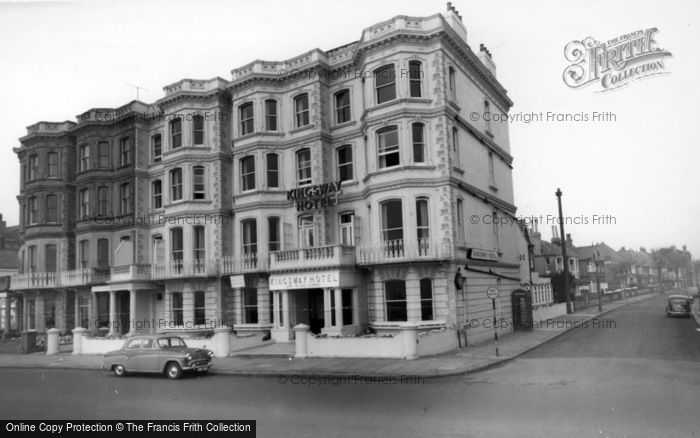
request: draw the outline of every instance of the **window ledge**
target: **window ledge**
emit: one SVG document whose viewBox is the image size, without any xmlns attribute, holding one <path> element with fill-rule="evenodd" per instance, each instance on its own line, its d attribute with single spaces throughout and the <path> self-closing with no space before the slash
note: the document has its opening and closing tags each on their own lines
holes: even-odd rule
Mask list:
<svg viewBox="0 0 700 438">
<path fill-rule="evenodd" d="M 355 120 L 352 120 L 338 124 L 336 124 L 330 129 L 332 130 L 341 129 L 349 126 L 353 126 L 357 123 L 356 122 Z"/>
<path fill-rule="evenodd" d="M 205 199 L 203 200 L 196 199 L 198 200 L 192 199 L 186 200 L 182 200 L 176 201 L 166 204 L 163 205 L 163 209 L 167 208 L 174 207 L 185 204 L 209 204 L 213 201 Z"/>
<path fill-rule="evenodd" d="M 251 138 L 261 133 L 254 131 L 253 132 L 238 136 L 233 139 L 234 141 L 235 142 L 240 141 Z"/>
<path fill-rule="evenodd" d="M 315 124 L 313 123 L 308 123 L 310 124 L 301 127 L 295 128 L 289 131 L 290 134 L 295 134 L 302 131 L 311 129 L 315 127 Z"/>
<path fill-rule="evenodd" d="M 411 170 L 435 170 L 437 166 L 429 165 L 406 165 L 404 166 L 398 165 L 394 166 L 385 168 L 372 172 L 368 173 L 362 180 L 362 182 L 367 182 L 371 177 L 381 175 L 387 173 L 398 171 Z"/>
<path fill-rule="evenodd" d="M 198 145 L 196 146 L 181 146 L 177 148 L 173 149 L 170 149 L 162 153 L 162 157 L 164 158 L 169 155 L 175 154 L 179 152 L 192 150 L 195 151 L 207 151 L 212 149 L 203 145 Z M 163 160 L 164 159 L 161 159 L 161 164 Z"/>
</svg>

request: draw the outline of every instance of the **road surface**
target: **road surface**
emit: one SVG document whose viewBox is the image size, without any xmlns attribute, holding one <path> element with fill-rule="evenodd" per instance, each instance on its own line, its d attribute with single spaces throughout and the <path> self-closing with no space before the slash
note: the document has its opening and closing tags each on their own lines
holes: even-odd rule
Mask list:
<svg viewBox="0 0 700 438">
<path fill-rule="evenodd" d="M 700 334 L 693 319 L 667 318 L 663 312 L 665 299 L 661 296 L 629 305 L 602 316 L 600 326 L 575 329 L 511 362 L 473 375 L 424 380 L 397 376 L 395 381 L 376 382 L 329 380 L 308 384 L 308 378 L 264 378 L 212 375 L 173 381 L 154 376 L 132 376 L 120 379 L 104 371 L 0 369 L 0 418 L 11 419 L 256 419 L 259 437 L 466 437 L 656 437 L 661 436 L 684 437 L 700 436 Z"/>
</svg>

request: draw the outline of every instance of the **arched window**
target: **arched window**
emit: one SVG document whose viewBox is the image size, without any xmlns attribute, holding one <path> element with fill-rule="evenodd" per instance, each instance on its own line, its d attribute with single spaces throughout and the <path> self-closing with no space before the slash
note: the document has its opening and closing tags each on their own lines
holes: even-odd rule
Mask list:
<svg viewBox="0 0 700 438">
<path fill-rule="evenodd" d="M 246 135 L 254 132 L 254 109 L 252 101 L 247 103 L 243 104 L 239 107 L 239 119 L 240 135 Z"/>
<path fill-rule="evenodd" d="M 409 88 L 411 97 L 422 97 L 421 86 L 421 82 L 423 74 L 421 65 L 421 61 L 409 61 Z"/>
<path fill-rule="evenodd" d="M 241 183 L 241 190 L 244 191 L 250 190 L 254 190 L 256 186 L 255 182 L 256 178 L 255 173 L 255 158 L 253 155 L 244 157 L 240 161 Z"/>
<path fill-rule="evenodd" d="M 294 98 L 295 118 L 295 127 L 301 127 L 309 125 L 310 121 L 309 112 L 309 100 L 308 93 L 304 93 Z"/>
<path fill-rule="evenodd" d="M 335 104 L 336 124 L 341 124 L 347 122 L 351 120 L 351 114 L 350 93 L 348 89 L 344 89 L 337 92 L 334 96 Z"/>
<path fill-rule="evenodd" d="M 424 128 L 424 123 L 412 123 L 412 137 L 413 155 L 413 159 L 414 163 L 425 163 L 425 151 Z"/>
<path fill-rule="evenodd" d="M 311 159 L 311 154 L 310 149 L 307 148 L 299 150 L 296 154 L 297 162 L 297 182 L 299 186 L 311 184 L 312 180 Z"/>
<path fill-rule="evenodd" d="M 400 165 L 400 152 L 397 126 L 388 126 L 377 131 L 377 142 L 378 146 L 377 150 L 378 158 L 378 165 L 379 169 Z"/>
<path fill-rule="evenodd" d="M 265 100 L 265 127 L 266 131 L 278 131 L 277 124 L 277 101 L 273 99 Z"/>
<path fill-rule="evenodd" d="M 46 223 L 54 223 L 58 222 L 58 197 L 55 195 L 46 195 Z"/>
<path fill-rule="evenodd" d="M 183 200 L 183 190 L 182 168 L 175 168 L 170 171 L 170 197 L 171 202 Z"/>
<path fill-rule="evenodd" d="M 379 104 L 392 100 L 396 98 L 396 86 L 395 81 L 396 77 L 394 64 L 388 65 L 379 68 L 374 71 L 375 86 L 376 92 L 377 104 Z"/>
<path fill-rule="evenodd" d="M 176 149 L 182 146 L 182 119 L 178 117 L 170 121 L 171 149 Z"/>
</svg>

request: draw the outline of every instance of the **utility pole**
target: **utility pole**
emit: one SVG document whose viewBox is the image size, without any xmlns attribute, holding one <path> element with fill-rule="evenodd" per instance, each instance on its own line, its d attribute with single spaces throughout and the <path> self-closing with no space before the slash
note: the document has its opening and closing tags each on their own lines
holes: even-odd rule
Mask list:
<svg viewBox="0 0 700 438">
<path fill-rule="evenodd" d="M 564 285 L 567 309 L 567 314 L 573 313 L 572 305 L 570 296 L 569 275 L 568 259 L 566 251 L 566 244 L 564 224 L 564 219 L 561 200 L 562 192 L 559 187 L 555 193 L 558 200 L 559 220 L 560 230 L 560 240 L 564 269 Z"/>
<path fill-rule="evenodd" d="M 602 292 L 600 288 L 600 264 L 598 259 L 595 255 L 595 252 L 594 253 L 595 262 L 596 276 L 597 293 L 598 299 L 598 311 L 602 313 Z"/>
</svg>

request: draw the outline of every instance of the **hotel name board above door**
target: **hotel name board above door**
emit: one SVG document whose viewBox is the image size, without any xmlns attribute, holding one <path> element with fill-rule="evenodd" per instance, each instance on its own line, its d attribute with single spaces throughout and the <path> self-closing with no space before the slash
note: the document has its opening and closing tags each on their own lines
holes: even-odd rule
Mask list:
<svg viewBox="0 0 700 438">
<path fill-rule="evenodd" d="M 337 205 L 338 201 L 338 197 L 341 193 L 341 185 L 342 181 L 334 181 L 334 182 L 305 186 L 287 191 L 287 199 L 295 202 L 297 211 L 303 211 L 321 209 Z"/>
<path fill-rule="evenodd" d="M 340 287 L 340 275 L 339 271 L 320 271 L 316 272 L 303 274 L 274 274 L 269 277 L 269 290 L 283 290 L 302 289 L 317 288 Z"/>
</svg>

